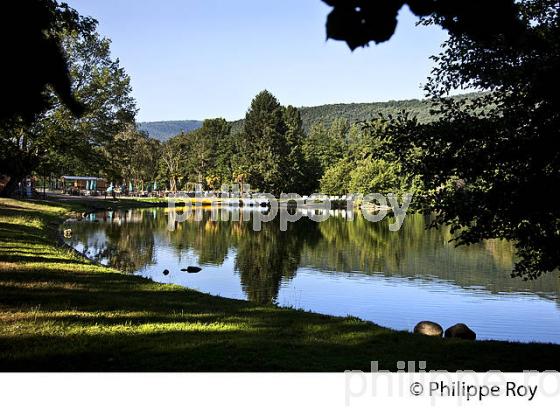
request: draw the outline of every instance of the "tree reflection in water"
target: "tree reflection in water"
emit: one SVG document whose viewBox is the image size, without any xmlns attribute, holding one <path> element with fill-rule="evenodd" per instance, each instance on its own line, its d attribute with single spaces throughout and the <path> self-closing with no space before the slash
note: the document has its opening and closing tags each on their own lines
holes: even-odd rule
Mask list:
<svg viewBox="0 0 560 410">
<path fill-rule="evenodd" d="M 302 249 L 306 246 L 313 247 L 320 237 L 318 225 L 307 218 L 296 224 L 289 224 L 287 231 L 280 231 L 278 222 L 264 223 L 261 232 L 253 232 L 249 224 L 243 224 L 237 232 L 237 251 L 235 266 L 240 275 L 241 284 L 247 296 L 248 300 L 263 304 L 274 303 L 278 295 L 281 283 L 293 278 L 300 264 Z"/>
<path fill-rule="evenodd" d="M 88 256 L 125 272 L 137 272 L 146 266 L 156 264 L 155 256 L 158 245 L 163 244 L 174 252 L 178 261 L 187 252 L 193 252 L 199 264 L 222 266 L 229 254 L 235 255 L 234 269 L 238 273 L 243 291 L 249 300 L 264 304 L 275 303 L 282 285 L 294 277 L 299 266 L 334 274 L 341 272 L 358 272 L 364 275 L 376 275 L 414 277 L 424 281 L 443 280 L 465 288 L 483 288 L 493 293 L 527 291 L 558 300 L 559 291 L 558 274 L 545 275 L 537 281 L 525 282 L 509 277 L 514 261 L 513 245 L 502 241 L 489 241 L 482 244 L 456 248 L 448 242 L 453 238 L 448 229 L 425 230 L 428 219 L 420 215 L 409 215 L 400 232 L 389 232 L 388 223 L 369 223 L 357 213 L 352 221 L 342 217 L 332 217 L 319 224 L 304 217 L 298 223 L 290 223 L 286 232 L 280 231 L 278 220 L 262 224 L 261 232 L 254 232 L 249 220 L 232 221 L 228 212 L 226 220 L 212 221 L 210 211 L 203 211 L 201 221 L 190 216 L 185 223 L 178 223 L 172 232 L 167 229 L 166 210 L 141 210 L 107 212 L 91 216 L 89 223 L 75 224 L 70 244 L 88 252 Z"/>
</svg>

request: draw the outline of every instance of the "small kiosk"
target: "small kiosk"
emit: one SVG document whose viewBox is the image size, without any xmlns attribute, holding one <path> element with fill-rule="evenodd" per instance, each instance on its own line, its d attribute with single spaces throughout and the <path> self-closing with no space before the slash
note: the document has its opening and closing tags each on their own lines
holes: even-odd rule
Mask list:
<svg viewBox="0 0 560 410">
<path fill-rule="evenodd" d="M 75 195 L 96 195 L 103 193 L 107 190 L 107 181 L 102 178 L 87 176 L 62 176 L 62 184 L 64 188 L 64 192 Z"/>
</svg>

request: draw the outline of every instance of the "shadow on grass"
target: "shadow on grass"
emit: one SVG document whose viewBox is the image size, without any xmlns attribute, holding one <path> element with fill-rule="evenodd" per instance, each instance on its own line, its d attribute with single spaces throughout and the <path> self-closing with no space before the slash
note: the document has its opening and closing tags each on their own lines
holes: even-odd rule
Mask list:
<svg viewBox="0 0 560 410">
<path fill-rule="evenodd" d="M 501 344 L 489 342 L 468 344 L 464 342 L 448 343 L 410 336 L 410 340 L 403 341 L 403 335 L 387 332 L 371 333 L 358 342 L 351 344 L 329 339 L 318 339 L 304 330 L 292 331 L 289 338 L 271 331 L 260 331 L 256 329 L 227 331 L 154 331 L 146 334 L 122 333 L 90 335 L 75 334 L 62 336 L 44 335 L 30 335 L 13 338 L 0 336 L 0 348 L 3 352 L 0 359 L 0 369 L 5 370 L 94 371 L 319 371 L 370 370 L 370 361 L 377 360 L 381 369 L 396 370 L 397 361 L 411 361 L 427 360 L 429 370 L 479 370 L 500 369 L 504 371 L 518 371 L 522 369 L 541 370 L 552 368 L 559 352 L 539 353 L 538 346 L 520 348 L 513 345 L 506 354 Z M 338 325 L 336 331 L 345 332 L 344 326 Z M 15 342 L 19 348 L 14 349 Z"/>
<path fill-rule="evenodd" d="M 382 369 L 395 370 L 398 361 L 426 360 L 430 369 L 506 370 L 510 371 L 560 369 L 560 346 L 495 342 L 471 342 L 437 339 L 393 331 L 351 318 L 337 318 L 213 297 L 188 290 L 157 285 L 141 278 L 109 273 L 64 275 L 51 272 L 16 272 L 2 272 L 2 304 L 6 313 L 17 315 L 14 321 L 20 324 L 22 315 L 32 331 L 9 334 L 10 319 L 3 319 L 9 326 L 0 338 L 0 370 L 66 370 L 235 371 L 340 371 L 354 369 L 369 370 L 371 360 L 378 360 Z M 26 282 L 27 286 L 10 287 L 5 284 Z M 205 331 L 206 326 L 214 326 L 217 330 Z M 42 288 L 36 284 L 48 284 L 49 288 Z"/>
</svg>

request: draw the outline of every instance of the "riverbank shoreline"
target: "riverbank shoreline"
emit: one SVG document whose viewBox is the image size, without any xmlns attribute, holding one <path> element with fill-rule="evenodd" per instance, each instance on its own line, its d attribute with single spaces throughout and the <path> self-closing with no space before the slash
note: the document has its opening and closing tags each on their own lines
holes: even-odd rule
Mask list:
<svg viewBox="0 0 560 410">
<path fill-rule="evenodd" d="M 55 239 L 60 225 L 70 212 L 93 212 L 110 208 L 154 207 L 152 202 L 127 200 L 23 201 L 0 199 L 0 328 L 0 370 L 9 371 L 44 370 L 107 371 L 341 371 L 353 369 L 370 370 L 371 361 L 377 361 L 381 369 L 396 370 L 398 361 L 427 361 L 427 370 L 559 370 L 560 345 L 486 341 L 474 342 L 438 339 L 391 330 L 354 318 L 341 318 L 211 296 L 175 285 L 164 285 L 98 265 L 58 245 Z"/>
</svg>

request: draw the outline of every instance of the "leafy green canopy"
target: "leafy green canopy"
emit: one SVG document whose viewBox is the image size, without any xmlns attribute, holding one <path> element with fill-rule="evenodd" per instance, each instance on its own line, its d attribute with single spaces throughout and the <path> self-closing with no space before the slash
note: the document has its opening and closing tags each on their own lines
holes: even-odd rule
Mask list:
<svg viewBox="0 0 560 410">
<path fill-rule="evenodd" d="M 4 148 L 0 154 L 1 158 L 0 173 L 11 177 L 12 188 L 22 178 L 35 172 L 45 175 L 52 173 L 59 175 L 66 173 L 100 173 L 109 166 L 106 153 L 113 150 L 114 136 L 134 123 L 136 111 L 135 102 L 131 95 L 130 79 L 117 60 L 112 59 L 110 53 L 110 41 L 99 36 L 95 31 L 96 22 L 90 22 L 77 30 L 63 29 L 58 33 L 59 39 L 72 81 L 72 94 L 88 108 L 80 118 L 73 116 L 65 101 L 52 91 L 45 94 L 46 107 L 30 122 L 22 118 L 0 122 L 0 140 Z M 135 149 L 130 145 L 129 150 Z"/>
<path fill-rule="evenodd" d="M 430 17 L 422 21 L 426 24 L 438 24 L 449 29 L 450 38 L 444 45 L 444 51 L 434 58 L 437 64 L 426 88 L 435 101 L 438 121 L 422 125 L 413 118 L 402 116 L 391 121 L 387 131 L 387 150 L 396 155 L 409 173 L 421 176 L 426 190 L 422 203 L 425 211 L 437 211 L 437 224 L 450 223 L 458 237 L 458 244 L 471 243 L 490 238 L 504 238 L 515 242 L 519 259 L 513 274 L 527 278 L 533 278 L 560 267 L 560 211 L 557 205 L 555 188 L 560 186 L 560 168 L 558 146 L 560 123 L 559 89 L 560 55 L 559 9 L 557 0 L 526 0 L 524 1 L 472 2 L 456 1 L 456 19 L 450 19 L 440 11 L 419 13 Z M 490 92 L 468 101 L 459 101 L 446 98 L 450 91 L 459 88 L 476 88 Z M 451 2 L 432 1 L 434 7 L 450 6 Z M 462 17 L 480 15 L 481 22 Z M 494 13 L 501 7 L 508 12 L 503 15 Z M 375 31 L 375 24 L 369 20 L 369 24 Z"/>
<path fill-rule="evenodd" d="M 394 194 L 417 193 L 420 188 L 418 179 L 405 172 L 398 158 L 387 149 L 385 140 L 387 133 L 386 122 L 382 120 L 373 120 L 366 123 L 357 123 L 344 128 L 340 126 L 345 123 L 341 121 L 334 122 L 328 135 L 332 136 L 326 141 L 338 141 L 338 149 L 332 148 L 332 154 L 328 156 L 329 160 L 323 167 L 323 172 L 320 182 L 321 192 L 337 195 L 344 195 L 350 193 L 368 194 L 373 193 Z M 320 156 L 322 151 L 313 145 L 308 150 Z M 309 140 L 313 141 L 310 134 Z"/>
<path fill-rule="evenodd" d="M 231 181 L 231 157 L 234 153 L 234 145 L 230 134 L 231 126 L 226 120 L 219 118 L 205 120 L 199 129 L 173 137 L 163 145 L 163 151 L 159 166 L 159 179 L 162 183 L 167 184 L 170 190 L 175 191 L 180 188 L 192 189 L 196 183 L 212 189 L 218 189 L 220 185 Z"/>
<path fill-rule="evenodd" d="M 182 188 L 192 189 L 195 183 L 210 189 L 218 189 L 221 185 L 234 182 L 248 184 L 254 189 L 277 194 L 283 192 L 300 192 L 307 190 L 310 179 L 306 177 L 306 164 L 303 148 L 303 141 L 305 136 L 299 111 L 291 106 L 283 107 L 274 96 L 267 91 L 263 91 L 254 98 L 245 118 L 243 129 L 233 133 L 231 124 L 221 118 L 204 121 L 200 129 L 178 135 L 164 144 L 164 153 L 160 166 L 160 178 L 168 182 L 171 190 Z"/>
<path fill-rule="evenodd" d="M 276 194 L 283 193 L 309 194 L 320 191 L 327 194 L 342 195 L 350 193 L 392 192 L 401 193 L 417 190 L 417 181 L 407 175 L 394 155 L 388 155 L 379 148 L 385 135 L 384 121 L 375 122 L 377 128 L 364 128 L 364 123 L 351 123 L 344 117 L 334 118 L 329 125 L 322 119 L 311 125 L 308 134 L 304 130 L 300 110 L 291 106 L 283 107 L 274 96 L 267 91 L 263 91 L 254 98 L 243 122 L 243 130 L 234 130 L 231 124 L 220 118 L 204 121 L 200 129 L 179 135 L 164 143 L 162 157 L 159 162 L 159 180 L 173 191 L 180 189 L 192 190 L 197 183 L 208 189 L 217 190 L 222 184 L 247 183 L 252 189 Z"/>
<path fill-rule="evenodd" d="M 105 145 L 101 151 L 105 161 L 107 164 L 102 173 L 111 181 L 116 182 L 121 182 L 126 185 L 132 183 L 134 188 L 142 191 L 150 189 L 146 183 L 155 181 L 161 154 L 161 146 L 160 142 L 154 139 L 150 138 L 144 133 L 138 130 L 131 124 L 122 131 L 116 134 L 109 145 Z"/>
<path fill-rule="evenodd" d="M 292 107 L 282 107 L 276 98 L 269 92 L 265 90 L 257 95 L 253 100 L 244 120 L 244 129 L 238 136 L 238 154 L 234 166 L 237 179 L 249 184 L 256 189 L 272 193 L 291 192 L 303 177 L 300 167 L 302 158 L 301 144 L 303 135 L 301 119 L 297 110 Z"/>
</svg>

